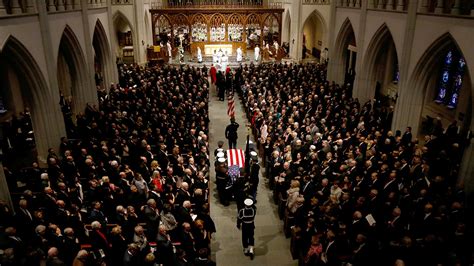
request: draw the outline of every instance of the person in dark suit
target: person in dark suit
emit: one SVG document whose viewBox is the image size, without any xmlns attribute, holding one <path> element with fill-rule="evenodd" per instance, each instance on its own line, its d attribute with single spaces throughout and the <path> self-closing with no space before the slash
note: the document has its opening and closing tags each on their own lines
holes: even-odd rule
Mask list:
<svg viewBox="0 0 474 266">
<path fill-rule="evenodd" d="M 312 176 L 306 175 L 304 178 L 304 182 L 301 189 L 300 190 L 304 197 L 306 205 L 310 203 L 310 199 L 315 196 L 315 186 L 311 177 Z"/>
<path fill-rule="evenodd" d="M 157 207 L 156 201 L 154 199 L 150 199 L 147 201 L 147 205 L 144 206 L 142 212 L 143 212 L 146 224 L 147 232 L 147 237 L 152 240 L 154 236 L 156 236 L 158 226 L 160 223 L 161 218 L 160 216 L 160 212 Z"/>
<path fill-rule="evenodd" d="M 334 232 L 335 231 L 329 230 L 326 234 L 327 242 L 323 249 L 323 254 L 322 252 L 321 260 L 328 266 L 339 266 L 340 264 L 339 254 L 337 245 L 336 240 L 336 236 Z"/>
<path fill-rule="evenodd" d="M 95 221 L 91 223 L 92 230 L 89 234 L 90 243 L 92 244 L 92 248 L 95 252 L 99 252 L 101 249 L 107 256 L 109 250 L 110 244 L 108 239 L 105 233 L 102 232 L 102 226 L 100 222 L 96 221 Z"/>
<path fill-rule="evenodd" d="M 28 209 L 28 201 L 25 199 L 21 199 L 19 202 L 19 207 L 16 212 L 14 217 L 16 229 L 17 227 L 20 234 L 20 235 L 23 239 L 28 240 L 32 237 L 34 232 L 33 221 L 33 215 Z"/>
<path fill-rule="evenodd" d="M 175 256 L 173 250 L 174 249 L 173 245 L 171 241 L 171 238 L 166 229 L 164 225 L 160 225 L 158 229 L 158 233 L 156 237 L 156 256 L 158 259 L 158 263 L 160 263 L 166 266 L 172 265 L 175 260 Z"/>
<path fill-rule="evenodd" d="M 80 249 L 79 241 L 75 235 L 74 234 L 74 230 L 69 227 L 64 229 L 64 237 L 61 245 L 58 247 L 60 251 L 60 257 L 64 262 L 67 265 L 71 265 L 73 261 L 75 256 L 76 256 Z"/>
<path fill-rule="evenodd" d="M 48 250 L 47 255 L 46 266 L 66 266 L 66 264 L 61 260 L 58 258 L 59 253 L 58 249 L 56 247 L 52 247 Z"/>
<path fill-rule="evenodd" d="M 412 129 L 411 127 L 407 127 L 406 130 L 403 135 L 401 141 L 403 145 L 408 146 L 411 144 L 412 139 L 412 135 L 411 131 Z"/>
<path fill-rule="evenodd" d="M 239 124 L 236 122 L 234 117 L 231 117 L 230 121 L 231 123 L 226 127 L 225 132 L 225 136 L 228 140 L 229 149 L 235 149 L 238 137 L 237 131 L 239 127 Z"/>
<path fill-rule="evenodd" d="M 132 243 L 128 245 L 128 247 L 123 256 L 123 261 L 122 265 L 125 266 L 135 266 L 142 265 L 139 263 L 141 263 L 139 255 L 139 248 L 137 244 L 133 243 Z"/>
<path fill-rule="evenodd" d="M 363 234 L 358 234 L 356 237 L 356 244 L 355 248 L 352 252 L 351 263 L 354 266 L 366 266 L 375 265 L 373 260 L 372 258 L 371 260 L 369 247 L 367 243 L 367 237 Z"/>
</svg>

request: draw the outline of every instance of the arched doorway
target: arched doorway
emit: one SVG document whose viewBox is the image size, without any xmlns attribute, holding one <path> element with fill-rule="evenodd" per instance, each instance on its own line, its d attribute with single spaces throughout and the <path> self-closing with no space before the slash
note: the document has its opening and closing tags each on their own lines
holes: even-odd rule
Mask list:
<svg viewBox="0 0 474 266">
<path fill-rule="evenodd" d="M 116 35 L 116 43 L 117 51 L 116 51 L 119 64 L 122 63 L 129 64 L 135 62 L 135 56 L 134 45 L 132 27 L 130 22 L 121 12 L 117 11 L 113 18 L 113 22 Z"/>
<path fill-rule="evenodd" d="M 57 75 L 58 85 L 60 92 L 60 102 L 61 108 L 64 118 L 68 138 L 75 138 L 73 116 L 78 113 L 84 110 L 86 103 L 84 95 L 88 90 L 87 80 L 87 76 L 85 68 L 85 60 L 79 43 L 74 33 L 70 27 L 66 26 L 61 39 L 59 47 L 57 63 Z"/>
<path fill-rule="evenodd" d="M 283 26 L 284 28 L 281 30 L 283 31 L 282 38 L 282 42 L 285 42 L 290 43 L 291 39 L 291 15 L 289 10 L 286 10 L 286 14 Z"/>
<path fill-rule="evenodd" d="M 439 119 L 444 128 L 456 121 L 460 132 L 464 134 L 470 129 L 473 112 L 472 99 L 472 81 L 463 53 L 460 49 L 455 40 L 448 32 L 437 40 L 428 48 L 419 61 L 413 73 L 406 89 L 408 92 L 403 99 L 404 103 L 400 103 L 396 111 L 396 124 L 397 128 L 402 128 L 408 126 L 413 126 L 415 134 L 433 134 L 433 121 Z"/>
<path fill-rule="evenodd" d="M 97 20 L 94 31 L 93 38 L 94 63 L 95 77 L 95 85 L 101 88 L 106 90 L 113 79 L 113 75 L 111 71 L 115 71 L 115 67 L 112 66 L 110 60 L 110 47 L 107 38 L 105 30 L 100 20 Z"/>
<path fill-rule="evenodd" d="M 374 35 L 368 46 L 365 58 L 364 66 L 363 79 L 361 79 L 367 82 L 358 85 L 358 92 L 355 92 L 356 97 L 365 102 L 366 100 L 375 98 L 381 102 L 383 106 L 394 106 L 398 97 L 398 82 L 400 81 L 398 59 L 396 47 L 391 33 L 386 24 L 383 24 Z"/>
<path fill-rule="evenodd" d="M 335 46 L 334 58 L 329 61 L 332 65 L 333 73 L 333 79 L 338 83 L 350 83 L 352 86 L 356 74 L 355 69 L 357 57 L 357 49 L 356 40 L 353 28 L 351 23 L 349 19 L 347 18 L 342 25 L 338 35 L 336 39 Z"/>
<path fill-rule="evenodd" d="M 320 59 L 321 53 L 326 47 L 324 47 L 326 40 L 326 24 L 323 17 L 321 15 L 317 10 L 314 10 L 305 21 L 302 28 L 302 32 L 303 38 L 302 42 L 303 46 L 303 50 L 307 52 L 302 55 L 303 59 L 307 58 Z"/>
<path fill-rule="evenodd" d="M 37 161 L 44 163 L 48 148 L 57 146 L 58 141 L 64 133 L 64 125 L 61 120 L 57 99 L 52 97 L 52 92 L 48 91 L 48 86 L 40 69 L 34 58 L 22 44 L 15 38 L 10 36 L 0 51 L 0 66 L 1 106 L 0 111 L 1 131 L 0 138 L 2 146 L 4 165 L 16 169 L 24 167 L 30 167 L 32 162 Z"/>
</svg>

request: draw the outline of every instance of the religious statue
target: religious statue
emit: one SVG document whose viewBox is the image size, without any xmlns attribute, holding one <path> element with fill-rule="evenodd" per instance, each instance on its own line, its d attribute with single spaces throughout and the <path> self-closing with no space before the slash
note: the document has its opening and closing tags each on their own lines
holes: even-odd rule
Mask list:
<svg viewBox="0 0 474 266">
<path fill-rule="evenodd" d="M 256 45 L 254 50 L 254 54 L 255 62 L 258 62 L 259 61 L 260 53 L 260 49 L 258 45 Z"/>
<path fill-rule="evenodd" d="M 197 59 L 198 63 L 202 63 L 202 55 L 201 48 L 199 47 L 197 47 Z"/>
<path fill-rule="evenodd" d="M 240 63 L 242 60 L 242 50 L 239 46 L 236 51 L 237 55 L 236 56 L 237 63 L 238 62 Z"/>
</svg>

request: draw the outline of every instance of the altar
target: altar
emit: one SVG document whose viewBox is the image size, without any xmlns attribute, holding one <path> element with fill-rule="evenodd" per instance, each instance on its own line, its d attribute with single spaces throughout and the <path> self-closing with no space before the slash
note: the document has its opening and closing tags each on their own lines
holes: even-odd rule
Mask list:
<svg viewBox="0 0 474 266">
<path fill-rule="evenodd" d="M 230 56 L 231 55 L 233 54 L 233 45 L 231 44 L 205 44 L 204 47 L 204 54 L 207 55 L 212 55 L 216 50 L 216 52 L 220 50 Z"/>
<path fill-rule="evenodd" d="M 238 4 L 239 8 L 231 8 L 218 5 L 214 6 L 187 4 L 183 6 L 170 5 L 166 2 L 162 5 L 150 10 L 152 23 L 153 43 L 154 47 L 160 45 L 165 46 L 168 41 L 174 49 L 182 44 L 184 51 L 195 57 L 199 48 L 203 56 L 210 57 L 215 52 L 221 50 L 229 56 L 235 56 L 239 47 L 242 51 L 253 50 L 258 45 L 262 48 L 264 41 L 271 44 L 276 42 L 281 45 L 281 34 L 282 14 L 284 10 L 281 6 L 265 5 L 248 6 L 236 0 L 231 3 Z"/>
</svg>

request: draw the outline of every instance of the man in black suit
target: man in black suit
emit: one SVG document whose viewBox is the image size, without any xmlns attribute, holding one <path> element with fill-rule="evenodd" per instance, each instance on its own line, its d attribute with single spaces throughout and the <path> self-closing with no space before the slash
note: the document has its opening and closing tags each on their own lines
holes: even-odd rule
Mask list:
<svg viewBox="0 0 474 266">
<path fill-rule="evenodd" d="M 160 263 L 166 266 L 171 265 L 172 265 L 175 260 L 175 256 L 173 250 L 174 249 L 171 240 L 170 236 L 167 231 L 164 225 L 160 225 L 159 227 L 159 231 L 156 237 L 156 257 L 158 257 L 158 263 Z"/>
<path fill-rule="evenodd" d="M 304 197 L 305 201 L 305 203 L 309 204 L 310 203 L 310 199 L 315 196 L 315 186 L 313 182 L 312 177 L 308 175 L 307 174 L 304 178 L 304 182 L 305 181 L 302 186 L 302 189 L 300 190 Z"/>
<path fill-rule="evenodd" d="M 326 233 L 327 243 L 322 250 L 324 250 L 321 256 L 321 260 L 328 266 L 339 266 L 340 264 L 339 253 L 337 248 L 336 237 L 334 231 L 330 230 Z"/>
<path fill-rule="evenodd" d="M 123 266 L 135 266 L 140 265 L 140 261 L 139 252 L 140 250 L 137 244 L 136 243 L 132 243 L 128 245 L 128 247 L 123 256 Z"/>
<path fill-rule="evenodd" d="M 411 132 L 412 128 L 411 127 L 407 127 L 406 130 L 403 135 L 401 140 L 402 144 L 408 147 L 410 145 L 411 145 L 412 138 L 412 134 Z"/>
<path fill-rule="evenodd" d="M 239 127 L 239 124 L 236 122 L 234 117 L 231 117 L 230 121 L 231 123 L 226 127 L 225 132 L 225 136 L 228 140 L 229 149 L 235 149 L 238 137 L 237 131 Z"/>
<path fill-rule="evenodd" d="M 34 232 L 33 223 L 33 217 L 31 213 L 28 209 L 28 201 L 25 199 L 21 199 L 19 202 L 19 208 L 18 208 L 14 218 L 15 218 L 16 227 L 19 229 L 20 234 L 23 239 L 27 240 L 31 239 L 32 236 Z"/>
<path fill-rule="evenodd" d="M 156 236 L 158 226 L 159 226 L 161 218 L 160 215 L 160 211 L 158 210 L 156 201 L 154 199 L 150 199 L 147 201 L 147 205 L 144 206 L 142 211 L 143 211 L 144 216 L 147 228 L 147 236 L 150 240 L 151 239 L 155 236 Z"/>
</svg>

